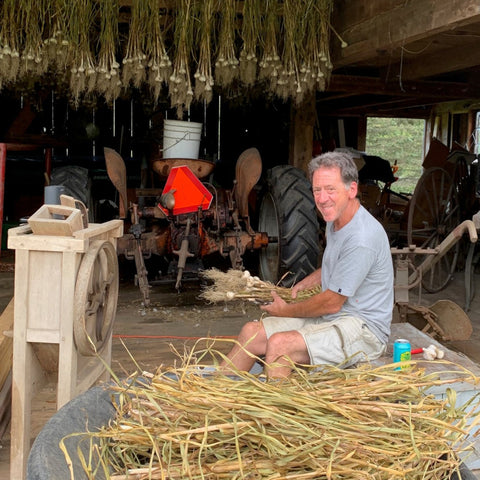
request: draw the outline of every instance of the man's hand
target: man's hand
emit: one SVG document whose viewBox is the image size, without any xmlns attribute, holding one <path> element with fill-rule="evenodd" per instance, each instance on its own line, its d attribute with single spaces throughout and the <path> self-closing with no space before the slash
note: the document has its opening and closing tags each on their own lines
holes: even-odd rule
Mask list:
<svg viewBox="0 0 480 480">
<path fill-rule="evenodd" d="M 297 296 L 298 292 L 299 292 L 305 289 L 300 282 L 299 284 L 294 285 L 291 290 L 291 295 L 292 299 L 295 299 Z"/>
<path fill-rule="evenodd" d="M 319 286 L 321 285 L 321 269 L 319 268 L 303 279 L 292 287 L 291 295 L 292 299 L 295 299 L 300 291 Z"/>
<path fill-rule="evenodd" d="M 267 312 L 271 315 L 276 316 L 283 316 L 285 308 L 288 304 L 274 291 L 272 291 L 271 294 L 273 298 L 272 302 L 268 304 L 260 306 L 261 309 Z"/>
<path fill-rule="evenodd" d="M 328 314 L 339 312 L 347 297 L 330 290 L 326 290 L 312 296 L 301 301 L 293 302 L 288 303 L 284 300 L 273 290 L 271 293 L 273 299 L 272 303 L 259 307 L 273 316 L 307 318 L 308 317 L 319 317 Z"/>
</svg>

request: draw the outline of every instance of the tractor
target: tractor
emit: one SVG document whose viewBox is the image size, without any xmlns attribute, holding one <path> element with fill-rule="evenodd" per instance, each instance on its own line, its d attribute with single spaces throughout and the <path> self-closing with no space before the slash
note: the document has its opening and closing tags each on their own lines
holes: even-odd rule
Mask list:
<svg viewBox="0 0 480 480">
<path fill-rule="evenodd" d="M 153 170 L 166 180 L 163 189 L 145 189 L 153 192 L 137 190 L 137 201 L 128 203 L 126 166 L 122 158 L 114 149 L 104 148 L 108 176 L 119 193 L 119 216 L 130 224 L 126 234 L 118 240 L 117 253 L 135 261 L 137 282 L 143 296 L 144 305 L 148 307 L 150 285 L 145 260 L 153 256 L 161 257 L 168 266 L 163 280 L 173 281 L 178 292 L 186 275 L 196 275 L 213 256 L 220 256 L 230 268 L 243 269 L 245 252 L 252 253 L 261 279 L 290 286 L 318 267 L 320 253 L 320 228 L 309 181 L 301 170 L 289 165 L 278 165 L 267 171 L 266 178 L 262 178 L 262 159 L 256 147 L 245 150 L 237 160 L 232 190 L 222 188 L 207 180 L 214 169 L 214 163 L 198 159 L 157 159 L 153 164 Z M 154 196 L 153 205 L 146 206 L 141 200 L 144 195 Z M 258 205 L 250 205 L 254 186 Z"/>
</svg>

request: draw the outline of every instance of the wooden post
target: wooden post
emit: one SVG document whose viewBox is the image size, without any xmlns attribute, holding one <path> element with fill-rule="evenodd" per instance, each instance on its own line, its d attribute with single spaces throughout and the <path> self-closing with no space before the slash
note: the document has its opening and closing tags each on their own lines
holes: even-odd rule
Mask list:
<svg viewBox="0 0 480 480">
<path fill-rule="evenodd" d="M 476 126 L 476 110 L 468 110 L 467 136 L 466 147 L 469 152 L 474 153 L 475 142 L 474 141 L 474 133 Z"/>
<path fill-rule="evenodd" d="M 366 150 L 367 123 L 367 119 L 366 116 L 360 116 L 359 118 L 358 116 L 357 131 L 357 144 L 355 148 L 359 150 L 360 151 L 365 152 Z"/>
<path fill-rule="evenodd" d="M 297 106 L 292 104 L 291 111 L 289 163 L 294 166 L 306 172 L 308 171 L 308 164 L 312 158 L 313 146 L 313 136 L 316 114 L 315 92 L 311 92 L 301 105 Z"/>
<path fill-rule="evenodd" d="M 4 205 L 5 181 L 6 161 L 7 147 L 5 143 L 0 143 L 0 239 L 3 233 L 3 227 Z M 1 242 L 0 244 L 0 256 L 1 254 Z"/>
</svg>

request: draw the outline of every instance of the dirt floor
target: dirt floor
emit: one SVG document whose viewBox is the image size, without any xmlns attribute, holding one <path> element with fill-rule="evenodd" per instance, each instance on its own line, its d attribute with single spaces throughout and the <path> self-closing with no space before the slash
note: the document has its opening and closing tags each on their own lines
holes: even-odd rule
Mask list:
<svg viewBox="0 0 480 480">
<path fill-rule="evenodd" d="M 155 286 L 151 290 L 151 304 L 148 308 L 144 307 L 139 289 L 130 281 L 121 282 L 114 332 L 112 355 L 112 369 L 115 374 L 121 376 L 129 375 L 139 370 L 153 372 L 161 365 L 171 365 L 181 361 L 183 356 L 193 348 L 213 348 L 221 352 L 228 352 L 232 340 L 246 321 L 260 317 L 261 311 L 258 306 L 248 303 L 233 303 L 214 305 L 208 305 L 198 298 L 200 292 L 198 283 L 188 283 L 180 294 L 175 291 L 172 285 Z M 464 353 L 480 364 L 480 294 L 473 299 L 469 313 L 475 331 L 470 340 L 449 344 L 450 348 Z M 36 400 L 33 413 L 32 440 L 46 421 L 55 411 L 55 384 L 46 387 Z M 455 301 L 462 307 L 465 303 L 465 286 L 463 273 L 458 273 L 449 288 L 439 294 L 434 295 L 422 294 L 421 304 L 430 305 L 441 297 Z M 13 296 L 14 269 L 4 265 L 9 262 L 4 257 L 0 269 L 0 307 L 2 311 Z M 9 451 L 10 441 L 8 431 L 0 441 L 0 479 L 9 479 Z M 480 286 L 480 275 L 475 274 L 475 283 Z M 480 479 L 480 472 L 475 472 Z"/>
</svg>

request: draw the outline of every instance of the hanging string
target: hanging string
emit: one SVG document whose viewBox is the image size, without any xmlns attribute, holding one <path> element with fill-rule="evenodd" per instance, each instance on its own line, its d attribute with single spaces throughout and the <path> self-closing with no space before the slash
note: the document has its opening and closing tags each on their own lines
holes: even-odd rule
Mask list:
<svg viewBox="0 0 480 480">
<path fill-rule="evenodd" d="M 404 48 L 402 44 L 401 51 L 400 63 L 399 74 L 399 84 L 401 91 L 405 93 L 406 92 L 404 88 L 403 87 L 402 81 L 403 65 L 403 60 Z"/>
</svg>

